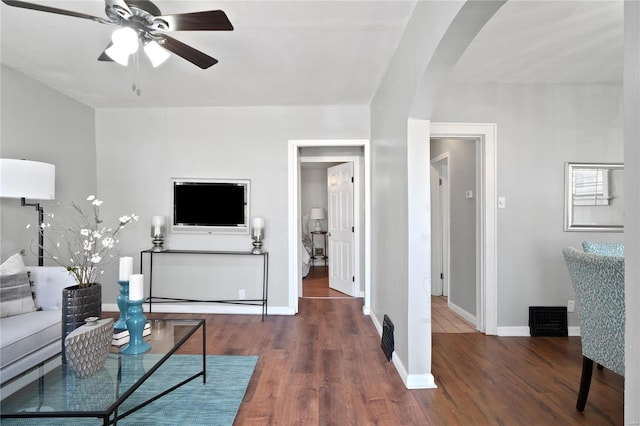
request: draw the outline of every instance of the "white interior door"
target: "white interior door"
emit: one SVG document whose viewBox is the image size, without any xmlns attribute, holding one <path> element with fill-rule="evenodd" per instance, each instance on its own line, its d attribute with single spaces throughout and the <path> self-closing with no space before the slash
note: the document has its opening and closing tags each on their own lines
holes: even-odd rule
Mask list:
<svg viewBox="0 0 640 426">
<path fill-rule="evenodd" d="M 354 283 L 353 256 L 354 240 L 354 231 L 353 227 L 354 217 L 353 163 L 347 162 L 327 169 L 328 195 L 328 251 L 329 287 L 350 296 L 355 296 Z"/>
<path fill-rule="evenodd" d="M 450 262 L 449 258 L 450 230 L 449 218 L 450 194 L 448 166 L 448 157 L 444 157 L 432 162 L 431 175 L 432 204 L 433 202 L 432 217 L 433 242 L 432 247 L 432 295 L 439 296 L 448 296 L 449 292 Z"/>
</svg>

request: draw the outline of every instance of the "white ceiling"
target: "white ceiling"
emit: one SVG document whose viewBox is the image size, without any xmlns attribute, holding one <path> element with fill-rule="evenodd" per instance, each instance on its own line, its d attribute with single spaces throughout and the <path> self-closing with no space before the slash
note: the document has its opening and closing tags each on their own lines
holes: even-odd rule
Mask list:
<svg viewBox="0 0 640 426">
<path fill-rule="evenodd" d="M 389 64 L 416 2 L 398 0 L 370 1 L 366 0 L 218 1 L 156 0 L 155 4 L 166 14 L 223 9 L 236 29 L 230 32 L 176 32 L 174 37 L 216 58 L 221 62 L 205 71 L 174 55 L 166 63 L 154 70 L 142 55 L 138 69 L 96 60 L 109 41 L 113 27 L 86 20 L 1 5 L 1 60 L 3 64 L 22 72 L 69 96 L 94 107 L 304 105 L 336 105 L 369 104 Z M 504 6 L 478 36 L 458 64 L 453 76 L 456 80 L 530 82 L 622 81 L 622 1 L 512 1 Z M 36 3 L 104 17 L 104 0 L 28 0 Z M 142 94 L 138 97 L 130 90 L 135 81 Z"/>
</svg>

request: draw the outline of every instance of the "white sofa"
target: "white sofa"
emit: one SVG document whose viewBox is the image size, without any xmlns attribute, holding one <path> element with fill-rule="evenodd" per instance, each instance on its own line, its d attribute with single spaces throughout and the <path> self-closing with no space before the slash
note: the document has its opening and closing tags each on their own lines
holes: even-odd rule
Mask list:
<svg viewBox="0 0 640 426">
<path fill-rule="evenodd" d="M 48 267 L 25 267 L 30 273 L 30 280 L 33 284 L 34 302 L 35 308 L 40 310 L 0 318 L 0 383 L 4 383 L 27 369 L 40 363 L 61 351 L 61 310 L 62 288 L 74 285 L 74 280 L 63 267 Z"/>
</svg>

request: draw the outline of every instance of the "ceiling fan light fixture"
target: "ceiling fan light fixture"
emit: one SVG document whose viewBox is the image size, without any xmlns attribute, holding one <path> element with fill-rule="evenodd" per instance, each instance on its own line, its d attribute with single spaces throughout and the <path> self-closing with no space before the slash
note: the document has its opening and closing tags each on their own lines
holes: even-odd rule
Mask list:
<svg viewBox="0 0 640 426">
<path fill-rule="evenodd" d="M 121 51 L 126 53 L 131 54 L 136 52 L 138 48 L 138 35 L 136 31 L 129 27 L 126 27 L 115 30 L 112 35 L 112 41 L 114 45 L 118 47 Z"/>
<path fill-rule="evenodd" d="M 126 67 L 128 65 L 128 61 L 130 54 L 117 45 L 118 44 L 114 44 L 104 51 L 111 59 L 121 65 Z"/>
<path fill-rule="evenodd" d="M 152 40 L 144 45 L 144 50 L 147 56 L 151 62 L 154 68 L 157 67 L 163 63 L 169 58 L 170 54 L 168 51 L 163 48 L 160 44 L 153 40 Z"/>
</svg>

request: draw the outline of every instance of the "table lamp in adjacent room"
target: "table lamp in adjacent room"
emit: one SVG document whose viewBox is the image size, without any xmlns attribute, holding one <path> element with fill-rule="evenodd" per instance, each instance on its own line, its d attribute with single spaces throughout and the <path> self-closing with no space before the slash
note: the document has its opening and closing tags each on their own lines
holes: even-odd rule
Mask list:
<svg viewBox="0 0 640 426">
<path fill-rule="evenodd" d="M 325 210 L 323 208 L 315 207 L 310 210 L 312 211 L 311 212 L 309 218 L 316 221 L 315 226 L 314 232 L 320 232 L 322 231 L 322 227 L 320 222 L 321 220 L 325 220 L 326 218 Z"/>
<path fill-rule="evenodd" d="M 43 248 L 44 240 L 44 231 L 43 227 L 44 215 L 43 207 L 38 203 L 27 203 L 25 199 L 48 200 L 53 200 L 55 196 L 55 165 L 41 162 L 16 159 L 0 159 L 0 197 L 7 198 L 20 198 L 22 206 L 34 206 L 38 212 L 38 234 L 39 240 L 38 261 L 39 266 L 43 266 L 44 252 Z"/>
</svg>

